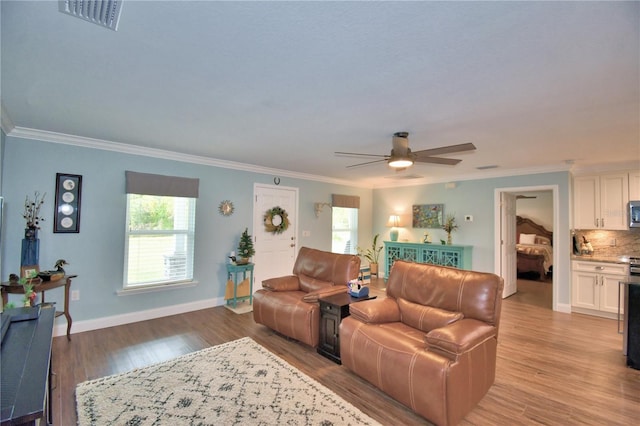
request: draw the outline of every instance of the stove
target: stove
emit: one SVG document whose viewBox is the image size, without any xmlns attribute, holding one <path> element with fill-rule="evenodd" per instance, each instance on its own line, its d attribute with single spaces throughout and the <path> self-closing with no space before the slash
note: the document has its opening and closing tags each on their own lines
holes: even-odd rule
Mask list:
<svg viewBox="0 0 640 426">
<path fill-rule="evenodd" d="M 640 276 L 640 257 L 632 257 L 634 256 L 630 257 L 629 256 L 630 274 L 632 276 Z"/>
</svg>

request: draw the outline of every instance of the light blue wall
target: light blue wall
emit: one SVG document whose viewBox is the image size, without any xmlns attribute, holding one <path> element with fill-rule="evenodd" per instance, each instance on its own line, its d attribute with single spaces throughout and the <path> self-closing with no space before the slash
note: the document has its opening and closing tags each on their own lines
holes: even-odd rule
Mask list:
<svg viewBox="0 0 640 426">
<path fill-rule="evenodd" d="M 554 248 L 562 255 L 559 264 L 554 266 L 554 282 L 558 287 L 558 303 L 570 306 L 571 296 L 570 284 L 569 229 L 569 188 L 570 176 L 569 172 L 557 172 L 457 182 L 455 188 L 447 189 L 444 183 L 394 188 L 374 189 L 373 194 L 373 223 L 374 233 L 380 233 L 384 240 L 389 240 L 389 228 L 385 227 L 388 216 L 394 212 L 400 213 L 405 226 L 400 231 L 399 239 L 417 242 L 421 241 L 425 229 L 414 229 L 411 225 L 411 211 L 413 205 L 430 204 L 444 204 L 445 213 L 455 213 L 459 229 L 453 233 L 453 244 L 473 245 L 473 270 L 495 272 L 495 237 L 496 233 L 494 224 L 495 208 L 495 189 L 546 186 L 558 186 L 559 228 L 554 230 L 558 237 L 558 243 Z M 435 242 L 446 238 L 446 233 L 440 229 L 427 229 Z M 464 222 L 464 215 L 473 215 L 473 222 Z"/>
<path fill-rule="evenodd" d="M 236 249 L 239 236 L 245 227 L 252 229 L 254 183 L 273 184 L 274 176 L 202 165 L 18 138 L 7 136 L 5 143 L 2 192 L 5 197 L 5 242 L 2 254 L 2 280 L 6 281 L 10 273 L 20 271 L 20 246 L 24 230 L 23 205 L 26 194 L 33 196 L 34 191 L 47 192 L 47 198 L 43 210 L 47 219 L 40 232 L 40 269 L 52 269 L 56 259 L 63 258 L 70 262 L 67 272 L 79 275 L 73 282 L 73 288 L 80 291 L 80 300 L 70 302 L 74 321 L 89 320 L 215 298 L 223 299 L 226 279 L 225 268 L 228 252 Z M 125 170 L 200 178 L 200 197 L 197 202 L 195 262 L 194 276 L 200 285 L 189 288 L 118 297 L 115 292 L 122 288 L 125 214 Z M 310 236 L 299 239 L 301 244 L 324 250 L 331 250 L 331 212 L 328 208 L 316 219 L 313 202 L 330 202 L 332 193 L 359 195 L 361 199 L 361 240 L 370 240 L 372 191 L 368 189 L 282 177 L 280 185 L 299 188 L 299 216 L 298 231 L 309 230 Z M 83 175 L 80 234 L 54 234 L 52 221 L 54 205 L 55 175 L 59 172 Z M 227 198 L 236 205 L 233 216 L 223 217 L 218 212 L 218 204 Z M 63 302 L 61 292 L 53 291 L 47 294 L 47 301 Z"/>
<path fill-rule="evenodd" d="M 21 215 L 25 196 L 35 191 L 48 192 L 44 211 L 48 217 L 41 231 L 40 268 L 51 269 L 56 259 L 64 258 L 70 262 L 68 271 L 78 275 L 73 284 L 74 289 L 80 290 L 80 301 L 70 302 L 74 321 L 90 320 L 209 299 L 223 299 L 225 278 L 224 267 L 227 253 L 236 248 L 240 233 L 247 226 L 252 234 L 253 183 L 273 184 L 274 176 L 209 166 L 31 140 L 7 136 L 4 141 L 4 155 L 2 163 L 2 193 L 6 200 L 2 255 L 2 279 L 19 270 L 20 243 L 25 225 Z M 425 230 L 411 228 L 410 213 L 413 204 L 445 203 L 445 212 L 457 213 L 460 229 L 453 235 L 454 243 L 474 245 L 473 269 L 494 272 L 494 188 L 556 185 L 559 189 L 559 236 L 567 235 L 556 248 L 563 254 L 555 280 L 558 290 L 558 302 L 570 305 L 569 247 L 569 172 L 552 173 L 458 182 L 455 189 L 446 189 L 444 184 L 435 184 L 374 190 L 320 182 L 282 177 L 280 185 L 299 188 L 299 245 L 331 250 L 331 211 L 326 208 L 317 218 L 314 211 L 314 202 L 330 202 L 332 193 L 361 196 L 359 246 L 369 246 L 373 234 L 380 233 L 385 241 L 390 234 L 385 222 L 392 212 L 404 212 L 405 227 L 401 230 L 400 239 L 418 241 Z M 125 210 L 124 170 L 200 178 L 200 197 L 198 201 L 196 224 L 198 232 L 194 273 L 198 286 L 185 289 L 118 297 L 115 292 L 122 288 Z M 55 178 L 57 172 L 83 175 L 80 234 L 54 234 L 52 230 Z M 225 199 L 233 200 L 236 210 L 231 217 L 218 215 L 218 204 Z M 49 292 L 47 299 L 62 304 L 62 292 Z M 435 241 L 446 236 L 442 230 L 430 230 Z M 474 222 L 468 223 L 463 221 L 463 215 L 474 215 Z M 302 237 L 302 231 L 310 231 L 310 237 Z"/>
</svg>

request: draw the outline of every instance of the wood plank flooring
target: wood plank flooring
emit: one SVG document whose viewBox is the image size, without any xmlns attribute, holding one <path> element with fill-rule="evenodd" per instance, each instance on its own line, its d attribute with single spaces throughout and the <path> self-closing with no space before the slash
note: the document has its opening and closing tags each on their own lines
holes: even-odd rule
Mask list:
<svg viewBox="0 0 640 426">
<path fill-rule="evenodd" d="M 547 308 L 549 283 L 519 281 L 517 294 L 504 300 L 499 338 L 496 382 L 484 399 L 465 419 L 462 425 L 632 425 L 640 419 L 640 371 L 627 368 L 621 351 L 622 343 L 615 321 L 578 314 L 556 313 Z M 251 313 L 238 315 L 223 307 L 209 309 L 142 322 L 72 335 L 71 343 L 63 336 L 54 338 L 53 355 L 53 370 L 56 374 L 53 401 L 54 424 L 62 426 L 76 425 L 75 386 L 81 382 L 142 367 L 214 345 L 248 336 L 332 390 L 381 423 L 387 425 L 410 425 L 429 424 L 425 420 L 340 366 L 317 354 L 314 349 L 276 334 L 263 326 L 255 324 Z M 384 286 L 383 280 L 374 280 L 372 293 L 384 296 L 384 292 L 375 289 Z"/>
</svg>

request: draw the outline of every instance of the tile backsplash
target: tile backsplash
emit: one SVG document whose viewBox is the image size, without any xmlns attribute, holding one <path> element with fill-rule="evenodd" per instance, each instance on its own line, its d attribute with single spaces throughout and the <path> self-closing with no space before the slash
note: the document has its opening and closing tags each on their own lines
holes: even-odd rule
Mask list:
<svg viewBox="0 0 640 426">
<path fill-rule="evenodd" d="M 631 255 L 640 256 L 640 228 L 618 231 L 598 230 L 574 230 L 579 239 L 578 241 L 582 243 L 582 236 L 585 236 L 588 241 L 592 244 L 594 251 L 594 256 L 618 256 Z"/>
</svg>

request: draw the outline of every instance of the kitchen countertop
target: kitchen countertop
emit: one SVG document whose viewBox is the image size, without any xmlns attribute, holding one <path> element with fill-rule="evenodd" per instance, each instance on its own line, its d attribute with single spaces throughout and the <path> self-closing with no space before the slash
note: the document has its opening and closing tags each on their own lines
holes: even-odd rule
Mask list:
<svg viewBox="0 0 640 426">
<path fill-rule="evenodd" d="M 601 262 L 620 264 L 629 264 L 629 256 L 608 256 L 586 255 L 572 255 L 570 260 Z"/>
</svg>

